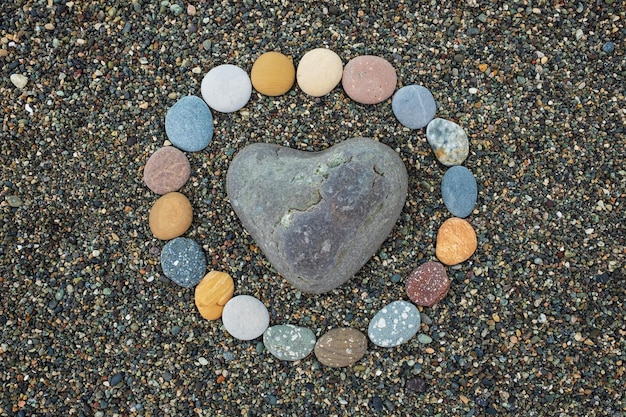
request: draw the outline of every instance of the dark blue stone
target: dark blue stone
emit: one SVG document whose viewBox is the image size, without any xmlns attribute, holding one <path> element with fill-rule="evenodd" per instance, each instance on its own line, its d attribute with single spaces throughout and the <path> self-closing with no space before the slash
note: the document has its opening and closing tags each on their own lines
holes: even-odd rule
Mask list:
<svg viewBox="0 0 626 417">
<path fill-rule="evenodd" d="M 453 166 L 446 171 L 442 180 L 441 189 L 442 197 L 445 205 L 452 215 L 462 218 L 469 216 L 474 208 L 477 198 L 477 184 L 473 175 L 468 169 L 463 166 Z"/>
<path fill-rule="evenodd" d="M 604 43 L 602 47 L 602 51 L 606 53 L 611 53 L 613 52 L 615 48 L 615 44 L 613 42 L 609 41 L 605 43 Z"/>
<path fill-rule="evenodd" d="M 161 252 L 161 265 L 164 273 L 169 279 L 186 288 L 191 288 L 198 284 L 202 279 L 206 273 L 206 257 L 199 244 L 191 239 L 180 237 L 166 243 Z"/>
<path fill-rule="evenodd" d="M 123 374 L 119 373 L 118 373 L 114 375 L 113 375 L 109 381 L 109 385 L 112 387 L 116 386 L 117 385 L 122 382 L 123 378 Z"/>
</svg>

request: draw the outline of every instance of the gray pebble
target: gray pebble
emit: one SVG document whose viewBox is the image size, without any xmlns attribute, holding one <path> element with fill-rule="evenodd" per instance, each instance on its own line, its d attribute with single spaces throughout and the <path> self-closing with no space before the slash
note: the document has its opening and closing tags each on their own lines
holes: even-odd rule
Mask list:
<svg viewBox="0 0 626 417">
<path fill-rule="evenodd" d="M 441 188 L 442 197 L 445 205 L 452 215 L 457 217 L 464 218 L 470 215 L 475 206 L 477 198 L 477 183 L 471 171 L 463 166 L 453 166 L 447 170 L 442 179 Z"/>
</svg>

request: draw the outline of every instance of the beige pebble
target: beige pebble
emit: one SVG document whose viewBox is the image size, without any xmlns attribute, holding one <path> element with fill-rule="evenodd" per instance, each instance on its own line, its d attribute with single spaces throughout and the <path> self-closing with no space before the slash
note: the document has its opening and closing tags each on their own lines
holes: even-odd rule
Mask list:
<svg viewBox="0 0 626 417">
<path fill-rule="evenodd" d="M 22 89 L 26 86 L 28 82 L 28 78 L 25 76 L 21 74 L 11 74 L 10 79 L 10 80 L 14 85 L 16 87 L 20 89 Z"/>
<path fill-rule="evenodd" d="M 324 96 L 329 93 L 337 86 L 341 79 L 343 72 L 343 65 L 340 57 L 334 52 L 328 49 L 322 48 L 317 48 L 306 53 L 299 62 L 296 75 L 298 85 L 302 91 L 309 95 L 316 97 Z"/>
</svg>

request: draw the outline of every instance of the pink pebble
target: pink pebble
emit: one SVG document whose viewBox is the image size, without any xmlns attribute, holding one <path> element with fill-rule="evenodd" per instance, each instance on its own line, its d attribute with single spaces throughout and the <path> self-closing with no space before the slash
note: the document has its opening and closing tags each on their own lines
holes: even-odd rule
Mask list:
<svg viewBox="0 0 626 417">
<path fill-rule="evenodd" d="M 185 184 L 190 176 L 190 164 L 185 154 L 174 146 L 168 146 L 159 149 L 151 155 L 144 169 L 143 179 L 147 186 L 154 192 L 161 195 L 180 190 Z"/>
<path fill-rule="evenodd" d="M 380 57 L 368 55 L 353 58 L 348 62 L 344 68 L 342 80 L 342 84 L 343 88 L 350 98 L 355 101 L 362 104 L 377 104 L 391 97 L 394 93 L 397 81 L 397 76 L 394 68 L 388 61 Z"/>
</svg>

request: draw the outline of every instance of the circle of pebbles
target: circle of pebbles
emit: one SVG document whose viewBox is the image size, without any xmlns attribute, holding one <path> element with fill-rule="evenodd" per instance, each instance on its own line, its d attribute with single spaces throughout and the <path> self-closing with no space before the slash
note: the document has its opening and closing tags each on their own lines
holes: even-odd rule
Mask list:
<svg viewBox="0 0 626 417">
<path fill-rule="evenodd" d="M 263 342 L 268 351 L 280 360 L 291 361 L 305 359 L 313 350 L 320 364 L 331 367 L 345 367 L 353 365 L 364 356 L 367 350 L 367 338 L 359 330 L 347 327 L 331 329 L 318 339 L 310 329 L 289 324 L 281 324 L 270 327 L 270 315 L 264 304 L 256 298 L 249 295 L 233 295 L 233 280 L 225 272 L 211 271 L 202 278 L 207 266 L 197 267 L 182 278 L 176 272 L 178 258 L 188 259 L 189 254 L 176 254 L 171 250 L 185 243 L 183 252 L 191 251 L 196 259 L 199 245 L 189 245 L 189 239 L 179 237 L 165 245 L 161 256 L 166 276 L 185 288 L 195 287 L 196 306 L 202 317 L 210 321 L 221 318 L 225 329 L 232 336 L 241 340 L 253 340 L 263 335 Z M 369 340 L 378 347 L 394 347 L 405 343 L 418 333 L 422 321 L 416 305 L 430 307 L 445 297 L 450 283 L 442 263 L 431 261 L 411 273 L 411 283 L 405 288 L 411 302 L 400 300 L 391 302 L 379 310 L 370 321 L 368 328 Z M 209 107 L 222 112 L 232 112 L 244 107 L 249 99 L 250 79 L 245 71 L 233 65 L 224 64 L 211 70 L 203 79 L 202 94 Z M 338 72 L 342 64 L 335 60 L 339 57 L 331 50 L 319 48 L 308 52 L 301 59 L 297 80 L 302 91 L 310 95 L 317 96 L 327 95 L 340 79 Z M 435 116 L 435 101 L 426 87 L 413 85 L 401 88 L 393 98 L 395 118 L 406 127 L 416 129 L 428 126 Z M 392 96 L 395 85 L 394 70 L 386 67 L 392 65 L 380 57 L 369 56 L 353 58 L 348 74 L 343 70 L 343 76 L 351 81 L 349 97 L 360 88 L 367 91 L 372 89 L 372 78 L 361 87 L 352 67 L 355 62 L 375 62 L 388 73 L 381 77 L 383 83 L 389 81 L 382 99 L 358 100 L 363 104 L 377 104 Z M 456 235 L 454 229 L 446 231 L 445 239 L 437 239 L 437 253 L 453 252 L 463 238 L 463 233 Z M 457 216 L 469 216 L 475 204 L 474 192 L 462 210 L 451 210 L 453 217 L 447 220 L 459 221 L 471 227 L 468 222 Z M 169 181 L 166 175 L 174 175 L 177 169 L 165 163 L 158 166 L 163 172 L 153 172 L 164 184 Z M 446 200 L 465 199 L 468 193 L 453 187 L 445 186 Z M 445 160 L 446 152 L 458 152 L 458 149 L 432 148 L 439 161 Z M 210 110 L 203 120 L 197 122 L 201 127 L 213 119 Z M 451 167 L 469 172 L 462 164 L 464 157 Z M 311 56 L 326 57 L 315 66 L 311 64 Z M 188 95 L 183 100 L 188 102 L 200 98 Z M 311 85 L 321 79 L 326 83 L 320 87 Z M 174 123 L 186 124 L 188 120 L 169 120 Z M 455 266 L 447 260 L 439 260 L 446 265 Z M 335 74 L 330 81 L 326 77 L 329 73 Z M 452 242 L 450 247 L 443 247 L 447 242 Z M 461 262 L 470 257 L 464 254 Z M 420 334 L 420 342 L 427 338 Z"/>
</svg>

